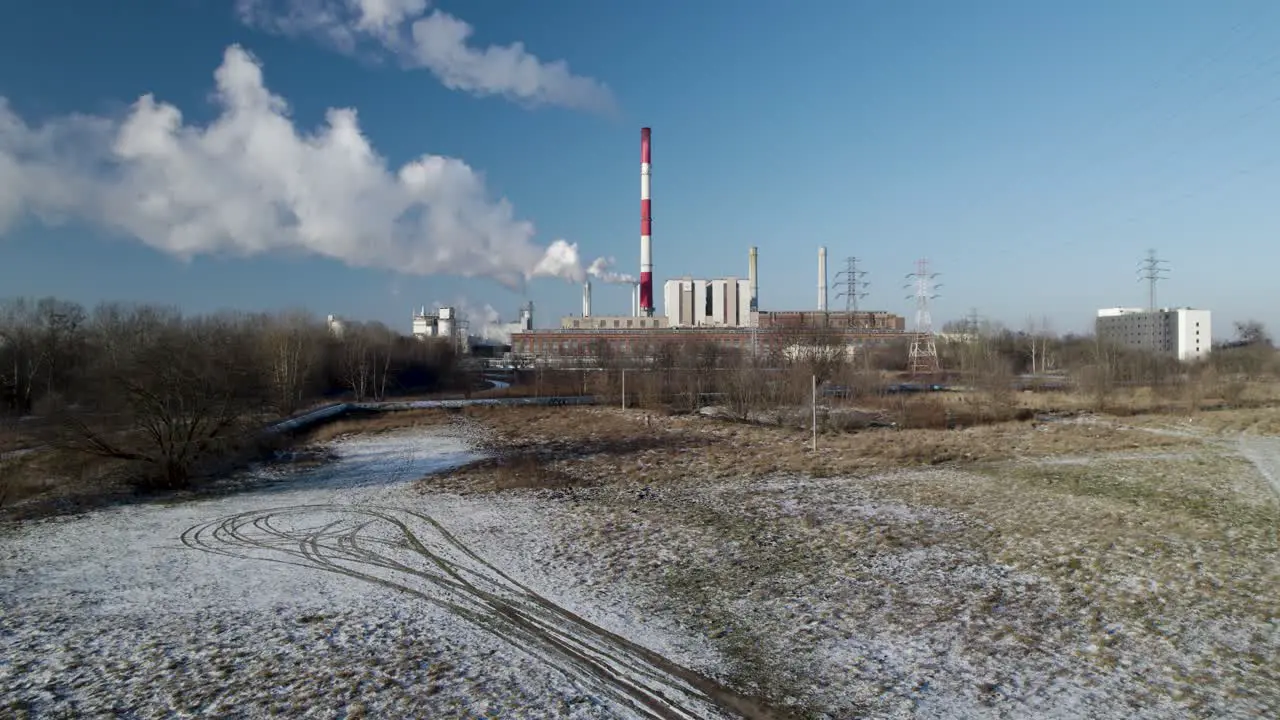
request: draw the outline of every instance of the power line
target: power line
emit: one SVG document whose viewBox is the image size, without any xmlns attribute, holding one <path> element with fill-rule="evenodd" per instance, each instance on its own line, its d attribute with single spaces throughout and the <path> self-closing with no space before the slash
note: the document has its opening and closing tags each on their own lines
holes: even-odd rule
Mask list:
<svg viewBox="0 0 1280 720">
<path fill-rule="evenodd" d="M 940 296 L 935 291 L 942 286 L 934 282 L 939 274 L 930 271 L 929 260 L 922 258 L 916 262 L 916 271 L 905 276 L 911 281 L 905 287 L 909 289 L 914 288 L 914 294 L 906 296 L 916 301 L 915 330 L 909 352 L 910 370 L 913 375 L 930 374 L 937 373 L 940 369 L 935 340 L 932 329 L 930 302 Z"/>
<path fill-rule="evenodd" d="M 866 276 L 866 272 L 858 269 L 859 258 L 850 256 L 846 258 L 846 269 L 837 273 L 835 277 L 836 284 L 843 284 L 844 289 L 836 295 L 837 299 L 845 297 L 846 312 L 858 312 L 858 300 L 867 297 L 867 293 L 863 291 L 870 284 L 860 279 Z"/>
<path fill-rule="evenodd" d="M 1168 270 L 1165 260 L 1159 258 L 1152 248 L 1140 266 L 1139 279 L 1147 281 L 1149 286 L 1149 309 L 1154 312 L 1157 308 L 1156 297 L 1156 287 L 1159 280 L 1166 279 Z"/>
</svg>

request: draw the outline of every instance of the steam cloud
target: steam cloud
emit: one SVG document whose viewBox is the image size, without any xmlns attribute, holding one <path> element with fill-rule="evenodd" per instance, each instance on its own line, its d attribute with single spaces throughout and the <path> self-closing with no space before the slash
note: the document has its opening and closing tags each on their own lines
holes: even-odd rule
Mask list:
<svg viewBox="0 0 1280 720">
<path fill-rule="evenodd" d="M 498 311 L 491 305 L 487 303 L 479 306 L 474 305 L 464 298 L 458 297 L 452 303 L 436 302 L 432 304 L 433 311 L 438 312 L 441 307 L 450 306 L 454 308 L 460 318 L 467 321 L 469 335 L 504 344 L 511 342 L 510 324 L 502 322 Z"/>
<path fill-rule="evenodd" d="M 480 96 L 502 96 L 527 105 L 551 105 L 610 114 L 616 110 L 615 98 L 604 84 L 592 78 L 574 75 L 564 61 L 545 62 L 527 51 L 521 42 L 478 49 L 467 44 L 475 30 L 470 24 L 437 9 L 427 14 L 429 0 L 237 0 L 237 13 L 243 23 L 266 31 L 291 36 L 309 36 L 348 54 L 356 54 L 370 40 L 406 67 L 427 69 L 447 87 Z"/>
<path fill-rule="evenodd" d="M 0 237 L 25 215 L 50 224 L 76 219 L 132 236 L 154 248 L 182 258 L 218 252 L 248 256 L 274 251 L 301 251 L 336 259 L 349 265 L 386 268 L 409 274 L 446 274 L 494 278 L 513 289 L 540 275 L 581 283 L 585 277 L 575 245 L 558 239 L 545 249 L 533 243 L 534 225 L 516 218 L 507 200 L 491 198 L 480 175 L 460 159 L 426 154 L 393 171 L 362 135 L 354 109 L 330 109 L 324 125 L 311 133 L 299 132 L 288 116 L 288 103 L 265 88 L 261 65 L 240 46 L 230 46 L 215 74 L 220 116 L 205 128 L 186 124 L 179 109 L 147 95 L 137 100 L 123 120 L 75 114 L 30 126 L 0 96 Z M 365 6 L 387 8 L 367 21 L 374 24 L 400 17 L 396 8 L 416 6 L 405 0 L 364 0 Z"/>
<path fill-rule="evenodd" d="M 626 284 L 633 284 L 637 281 L 635 277 L 628 274 L 611 271 L 609 268 L 613 266 L 616 262 L 614 257 L 605 258 L 601 257 L 593 261 L 587 269 L 586 274 L 596 278 L 605 283 Z"/>
</svg>

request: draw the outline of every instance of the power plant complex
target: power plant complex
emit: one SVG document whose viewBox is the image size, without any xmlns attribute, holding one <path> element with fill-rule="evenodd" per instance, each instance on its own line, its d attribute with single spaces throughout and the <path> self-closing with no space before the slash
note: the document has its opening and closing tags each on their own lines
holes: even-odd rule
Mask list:
<svg viewBox="0 0 1280 720">
<path fill-rule="evenodd" d="M 588 358 L 599 351 L 602 342 L 619 354 L 641 358 L 653 356 L 661 344 L 693 340 L 746 350 L 777 349 L 799 343 L 797 334 L 822 329 L 838 341 L 852 345 L 887 341 L 906 332 L 905 318 L 888 312 L 830 311 L 827 306 L 826 247 L 818 249 L 818 309 L 807 311 L 766 311 L 759 308 L 758 248 L 748 248 L 746 277 L 733 276 L 711 279 L 680 278 L 667 280 L 663 286 L 664 314 L 658 314 L 654 305 L 651 180 L 651 129 L 641 128 L 640 187 L 640 275 L 633 287 L 630 315 L 595 315 L 592 310 L 592 286 L 589 278 L 583 285 L 582 314 L 563 317 L 556 329 L 533 329 L 531 305 L 526 307 L 510 338 L 513 355 L 538 363 L 559 364 Z"/>
<path fill-rule="evenodd" d="M 664 345 L 689 342 L 706 343 L 743 352 L 797 354 L 810 349 L 840 347 L 852 349 L 899 339 L 910 339 L 909 362 L 912 374 L 932 374 L 940 369 L 929 307 L 937 287 L 927 259 L 917 260 L 915 271 L 907 275 L 915 302 L 915 320 L 909 333 L 905 317 L 885 311 L 859 310 L 858 299 L 865 296 L 859 258 L 848 256 L 837 278 L 845 308 L 833 311 L 828 305 L 827 247 L 817 247 L 817 301 L 815 310 L 761 310 L 759 290 L 759 250 L 754 246 L 747 248 L 746 278 L 731 276 L 710 279 L 687 277 L 668 279 L 663 286 L 664 314 L 658 314 L 654 302 L 651 198 L 652 144 L 651 129 L 641 128 L 640 187 L 640 278 L 606 271 L 608 264 L 592 265 L 582 288 L 582 314 L 562 317 L 557 328 L 534 329 L 532 302 L 521 307 L 518 321 L 499 326 L 488 325 L 474 336 L 455 307 L 441 307 L 429 313 L 425 307 L 412 316 L 414 337 L 448 339 L 462 352 L 527 364 L 591 366 L 602 352 L 637 360 L 656 359 Z M 1211 350 L 1210 312 L 1188 308 L 1156 309 L 1155 284 L 1165 272 L 1153 249 L 1147 258 L 1143 276 L 1151 285 L 1149 309 L 1118 308 L 1097 311 L 1096 336 L 1116 345 L 1192 360 L 1203 358 Z M 593 312 L 591 275 L 603 282 L 630 286 L 631 307 L 629 315 L 599 315 Z M 330 331 L 339 336 L 343 329 L 341 319 L 329 316 Z"/>
</svg>

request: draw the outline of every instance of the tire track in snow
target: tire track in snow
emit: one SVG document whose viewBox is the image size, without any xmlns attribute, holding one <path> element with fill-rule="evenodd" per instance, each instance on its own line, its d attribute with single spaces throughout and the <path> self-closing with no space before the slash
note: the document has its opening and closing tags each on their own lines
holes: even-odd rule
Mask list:
<svg viewBox="0 0 1280 720">
<path fill-rule="evenodd" d="M 1252 464 L 1268 483 L 1276 496 L 1280 499 L 1280 438 L 1265 437 L 1246 433 L 1240 435 L 1237 440 L 1239 453 Z"/>
<path fill-rule="evenodd" d="M 664 720 L 693 720 L 733 717 L 728 711 L 749 718 L 772 718 L 768 712 L 718 683 L 584 619 L 536 593 L 479 556 L 428 515 L 390 506 L 313 504 L 246 512 L 191 527 L 180 536 L 185 546 L 205 552 L 288 564 L 330 572 L 398 590 L 435 606 L 539 658 L 618 705 L 643 717 Z"/>
</svg>

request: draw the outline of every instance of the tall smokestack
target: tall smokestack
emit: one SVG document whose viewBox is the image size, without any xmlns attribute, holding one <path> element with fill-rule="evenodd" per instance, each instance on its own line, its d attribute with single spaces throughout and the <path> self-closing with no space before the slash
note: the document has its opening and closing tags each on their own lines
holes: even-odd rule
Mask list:
<svg viewBox="0 0 1280 720">
<path fill-rule="evenodd" d="M 641 244 L 639 299 L 640 314 L 651 317 L 654 313 L 652 286 L 651 212 L 650 190 L 651 150 L 650 128 L 644 127 L 641 131 Z"/>
<path fill-rule="evenodd" d="M 758 247 L 752 246 L 749 250 L 749 261 L 748 274 L 750 298 L 749 299 L 749 307 L 751 311 L 758 311 L 758 277 L 757 273 L 758 253 Z"/>
<path fill-rule="evenodd" d="M 818 257 L 818 310 L 824 313 L 827 309 L 827 290 L 828 286 L 827 279 L 826 247 L 824 246 L 819 248 Z"/>
<path fill-rule="evenodd" d="M 591 283 L 589 279 L 584 282 L 583 291 L 583 298 L 582 313 L 584 318 L 591 316 Z"/>
</svg>

